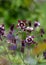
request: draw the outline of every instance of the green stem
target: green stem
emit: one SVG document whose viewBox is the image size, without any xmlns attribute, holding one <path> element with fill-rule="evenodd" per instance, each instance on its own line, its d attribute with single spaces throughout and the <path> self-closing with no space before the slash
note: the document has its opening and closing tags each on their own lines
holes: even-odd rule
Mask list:
<svg viewBox="0 0 46 65">
<path fill-rule="evenodd" d="M 11 60 L 9 56 L 9 54 L 6 48 L 5 47 L 4 45 L 3 47 L 8 54 L 9 61 L 10 60 Z"/>
<path fill-rule="evenodd" d="M 3 47 L 6 53 L 7 52 L 8 53 L 8 54 L 7 54 L 10 61 L 11 63 L 11 60 L 9 56 L 9 54 L 6 48 L 4 45 Z"/>
<path fill-rule="evenodd" d="M 27 65 L 24 61 L 23 57 L 22 59 L 20 52 L 19 54 L 24 64 L 25 65 Z"/>
</svg>

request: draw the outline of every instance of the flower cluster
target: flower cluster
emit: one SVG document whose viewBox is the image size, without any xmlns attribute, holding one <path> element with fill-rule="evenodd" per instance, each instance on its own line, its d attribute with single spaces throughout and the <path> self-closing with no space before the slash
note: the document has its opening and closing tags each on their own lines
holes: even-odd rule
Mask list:
<svg viewBox="0 0 46 65">
<path fill-rule="evenodd" d="M 25 42 L 27 44 L 37 44 L 39 42 L 34 41 L 34 38 L 38 37 L 34 35 L 31 35 L 31 32 L 35 32 L 37 30 L 35 29 L 39 27 L 40 30 L 39 31 L 40 36 L 43 36 L 44 34 L 45 33 L 43 28 L 40 28 L 40 22 L 38 21 L 34 21 L 33 25 L 31 22 L 32 21 L 26 21 L 28 20 L 22 21 L 23 20 L 18 20 L 18 28 L 22 28 L 20 29 L 26 32 L 27 36 L 26 39 L 22 40 L 22 47 L 23 51 L 22 49 L 23 53 L 24 51 Z M 25 30 L 23 30 L 23 29 L 24 29 Z M 28 35 L 28 33 L 29 33 L 29 34 Z"/>
<path fill-rule="evenodd" d="M 36 20 L 32 26 L 31 21 L 23 20 L 18 20 L 18 23 L 17 28 L 21 29 L 22 30 L 30 32 L 34 31 L 34 28 L 40 27 L 40 22 L 37 21 Z"/>
<path fill-rule="evenodd" d="M 46 32 L 44 30 L 43 28 L 40 28 L 40 22 L 36 21 L 32 24 L 31 21 L 27 21 L 27 20 L 18 20 L 17 29 L 18 29 L 18 31 L 20 31 L 19 29 L 23 30 L 23 32 L 25 32 L 26 33 L 26 37 L 23 39 L 23 38 L 22 39 L 20 38 L 21 41 L 21 51 L 24 52 L 24 48 L 25 48 L 26 44 L 36 44 L 37 42 L 34 40 L 37 36 L 35 36 L 34 34 L 31 34 L 31 32 L 35 32 L 36 29 L 35 28 L 39 27 L 40 28 L 39 33 L 40 33 L 40 36 L 43 36 L 44 33 Z M 8 47 L 11 50 L 15 50 L 17 48 L 17 42 L 16 43 L 17 39 L 16 39 L 16 36 L 14 34 L 15 31 L 14 30 L 16 29 L 14 28 L 14 24 L 11 24 L 11 26 L 10 26 L 10 30 L 6 36 L 7 39 L 7 43 L 10 43 L 12 45 Z M 5 31 L 4 24 L 0 25 L 0 39 L 2 39 L 1 36 L 4 36 L 4 35 L 6 31 Z M 19 33 L 17 35 L 19 35 Z M 22 33 L 23 35 L 24 33 Z M 19 29 L 18 28 L 19 28 Z M 15 33 L 16 34 L 16 33 Z M 23 37 L 23 36 L 22 37 Z"/>
</svg>

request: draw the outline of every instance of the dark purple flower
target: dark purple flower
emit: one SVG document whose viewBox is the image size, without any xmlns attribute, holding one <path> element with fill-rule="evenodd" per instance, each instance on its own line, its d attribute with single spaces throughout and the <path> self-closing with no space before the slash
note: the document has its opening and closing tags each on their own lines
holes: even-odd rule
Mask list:
<svg viewBox="0 0 46 65">
<path fill-rule="evenodd" d="M 8 32 L 10 33 L 7 35 L 7 42 L 10 43 L 16 44 L 16 40 L 14 34 L 13 36 L 12 32 Z"/>
<path fill-rule="evenodd" d="M 36 21 L 35 20 L 34 27 L 36 27 L 40 26 L 40 23 Z"/>
<path fill-rule="evenodd" d="M 28 36 L 26 39 L 26 43 L 33 43 L 31 42 L 35 39 L 31 36 Z"/>
<path fill-rule="evenodd" d="M 24 53 L 25 44 L 25 40 L 22 40 L 22 42 L 21 46 L 22 44 L 21 48 L 21 52 Z"/>
<path fill-rule="evenodd" d="M 26 25 L 24 21 L 20 20 L 18 20 L 18 24 L 17 27 L 21 29 L 25 29 Z"/>
<path fill-rule="evenodd" d="M 23 29 L 25 26 L 25 24 L 21 22 L 20 25 L 21 28 Z"/>
</svg>

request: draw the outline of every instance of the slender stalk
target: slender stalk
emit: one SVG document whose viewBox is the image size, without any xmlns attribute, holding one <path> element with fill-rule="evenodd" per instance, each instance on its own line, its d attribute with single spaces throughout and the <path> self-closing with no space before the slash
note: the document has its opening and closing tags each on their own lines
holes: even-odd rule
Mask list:
<svg viewBox="0 0 46 65">
<path fill-rule="evenodd" d="M 20 51 L 19 54 L 24 64 L 24 65 L 28 65 L 24 62 L 24 60 L 21 56 Z"/>
<path fill-rule="evenodd" d="M 4 45 L 3 47 L 6 53 L 7 52 L 8 53 L 8 54 L 7 54 L 10 61 L 11 63 L 11 60 L 9 56 L 9 54 L 6 48 Z"/>
</svg>

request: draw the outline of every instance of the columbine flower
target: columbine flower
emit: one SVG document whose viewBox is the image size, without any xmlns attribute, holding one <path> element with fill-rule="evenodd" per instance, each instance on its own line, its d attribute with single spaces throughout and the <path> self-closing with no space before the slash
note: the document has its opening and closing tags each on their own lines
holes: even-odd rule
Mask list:
<svg viewBox="0 0 46 65">
<path fill-rule="evenodd" d="M 17 27 L 21 29 L 25 29 L 26 26 L 25 21 L 19 20 L 18 19 L 18 23 Z"/>
<path fill-rule="evenodd" d="M 34 26 L 35 27 L 36 27 L 40 26 L 40 22 L 35 21 Z"/>
<path fill-rule="evenodd" d="M 13 36 L 12 32 L 8 32 L 10 33 L 7 35 L 7 43 L 9 43 L 16 44 L 16 40 L 14 34 Z"/>
<path fill-rule="evenodd" d="M 26 39 L 26 43 L 32 43 L 33 39 L 34 41 L 34 36 L 28 36 Z"/>
<path fill-rule="evenodd" d="M 28 27 L 25 29 L 29 32 L 33 31 L 33 27 Z"/>
</svg>

